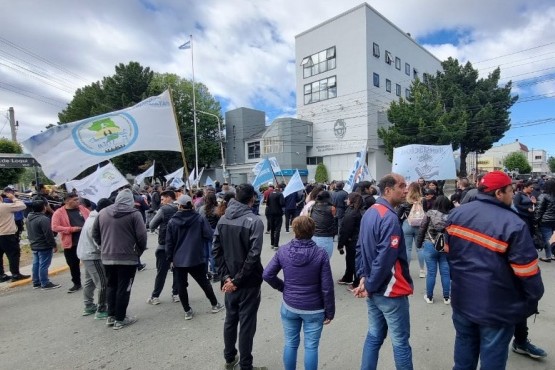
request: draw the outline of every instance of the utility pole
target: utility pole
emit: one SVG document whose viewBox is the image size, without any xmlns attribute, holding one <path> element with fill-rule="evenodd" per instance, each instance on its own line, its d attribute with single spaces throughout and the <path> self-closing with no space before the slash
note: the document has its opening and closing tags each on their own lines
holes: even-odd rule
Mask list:
<svg viewBox="0 0 555 370">
<path fill-rule="evenodd" d="M 17 142 L 16 131 L 16 123 L 14 113 L 14 109 L 13 107 L 9 107 L 8 111 L 9 115 L 9 122 L 10 124 L 12 141 Z"/>
</svg>

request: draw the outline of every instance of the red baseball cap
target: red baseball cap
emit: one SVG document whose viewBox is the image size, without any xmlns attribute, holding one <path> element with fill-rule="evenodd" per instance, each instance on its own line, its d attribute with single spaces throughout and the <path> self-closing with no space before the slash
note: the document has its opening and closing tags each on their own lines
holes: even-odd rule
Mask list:
<svg viewBox="0 0 555 370">
<path fill-rule="evenodd" d="M 507 174 L 502 171 L 493 171 L 487 173 L 481 180 L 479 185 L 484 186 L 484 192 L 490 192 L 495 190 L 500 189 L 512 184 L 512 180 Z"/>
</svg>

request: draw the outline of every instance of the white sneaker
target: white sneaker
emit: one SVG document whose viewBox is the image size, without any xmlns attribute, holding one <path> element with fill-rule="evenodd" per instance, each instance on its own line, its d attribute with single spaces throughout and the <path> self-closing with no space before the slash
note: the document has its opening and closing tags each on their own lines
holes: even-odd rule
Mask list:
<svg viewBox="0 0 555 370">
<path fill-rule="evenodd" d="M 446 299 L 444 296 L 443 302 L 444 300 L 444 304 L 449 305 L 451 302 L 450 297 L 446 297 Z"/>
<path fill-rule="evenodd" d="M 172 295 L 173 302 L 176 303 L 180 302 L 180 298 L 179 295 Z"/>
<path fill-rule="evenodd" d="M 426 295 L 424 295 L 424 301 L 425 299 L 426 303 L 431 304 L 433 304 L 433 298 L 428 298 L 428 296 Z"/>
<path fill-rule="evenodd" d="M 420 269 L 419 274 L 419 278 L 425 278 L 426 276 L 426 271 L 422 269 Z"/>
<path fill-rule="evenodd" d="M 157 297 L 150 297 L 147 301 L 148 304 L 155 305 L 159 305 L 161 303 L 159 298 Z"/>
</svg>

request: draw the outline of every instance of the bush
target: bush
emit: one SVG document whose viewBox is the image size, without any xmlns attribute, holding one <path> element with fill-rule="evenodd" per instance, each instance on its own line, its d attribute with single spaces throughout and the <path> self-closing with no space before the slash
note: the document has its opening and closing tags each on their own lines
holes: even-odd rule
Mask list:
<svg viewBox="0 0 555 370">
<path fill-rule="evenodd" d="M 324 164 L 322 163 L 321 163 L 317 165 L 316 170 L 315 179 L 316 183 L 318 183 L 322 184 L 327 182 L 328 180 L 328 175 L 327 170 Z"/>
</svg>

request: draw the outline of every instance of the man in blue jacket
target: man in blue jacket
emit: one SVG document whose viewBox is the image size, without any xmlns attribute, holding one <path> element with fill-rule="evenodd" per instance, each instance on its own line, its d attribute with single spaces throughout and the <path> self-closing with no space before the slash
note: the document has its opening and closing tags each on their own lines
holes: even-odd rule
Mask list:
<svg viewBox="0 0 555 370">
<path fill-rule="evenodd" d="M 356 255 L 357 276 L 361 276 L 359 286 L 352 291 L 356 297 L 367 297 L 369 327 L 363 350 L 361 370 L 376 370 L 380 349 L 389 329 L 393 348 L 394 359 L 397 370 L 413 370 L 411 347 L 409 343 L 410 331 L 410 324 L 408 296 L 413 293 L 413 286 L 409 271 L 403 232 L 394 208 L 404 202 L 408 191 L 405 179 L 400 175 L 392 173 L 382 178 L 378 185 L 382 195 L 364 214 L 361 223 Z"/>
<path fill-rule="evenodd" d="M 446 245 L 452 281 L 451 291 L 453 314 L 452 318 L 456 332 L 454 354 L 455 370 L 464 369 L 476 369 L 479 357 L 482 369 L 505 369 L 509 343 L 513 335 L 516 323 L 523 321 L 529 316 L 537 312 L 538 301 L 544 293 L 544 289 L 538 264 L 538 256 L 526 223 L 511 209 L 513 195 L 512 180 L 502 171 L 494 171 L 485 175 L 480 182 L 476 199 L 453 210 L 448 217 Z"/>
</svg>

